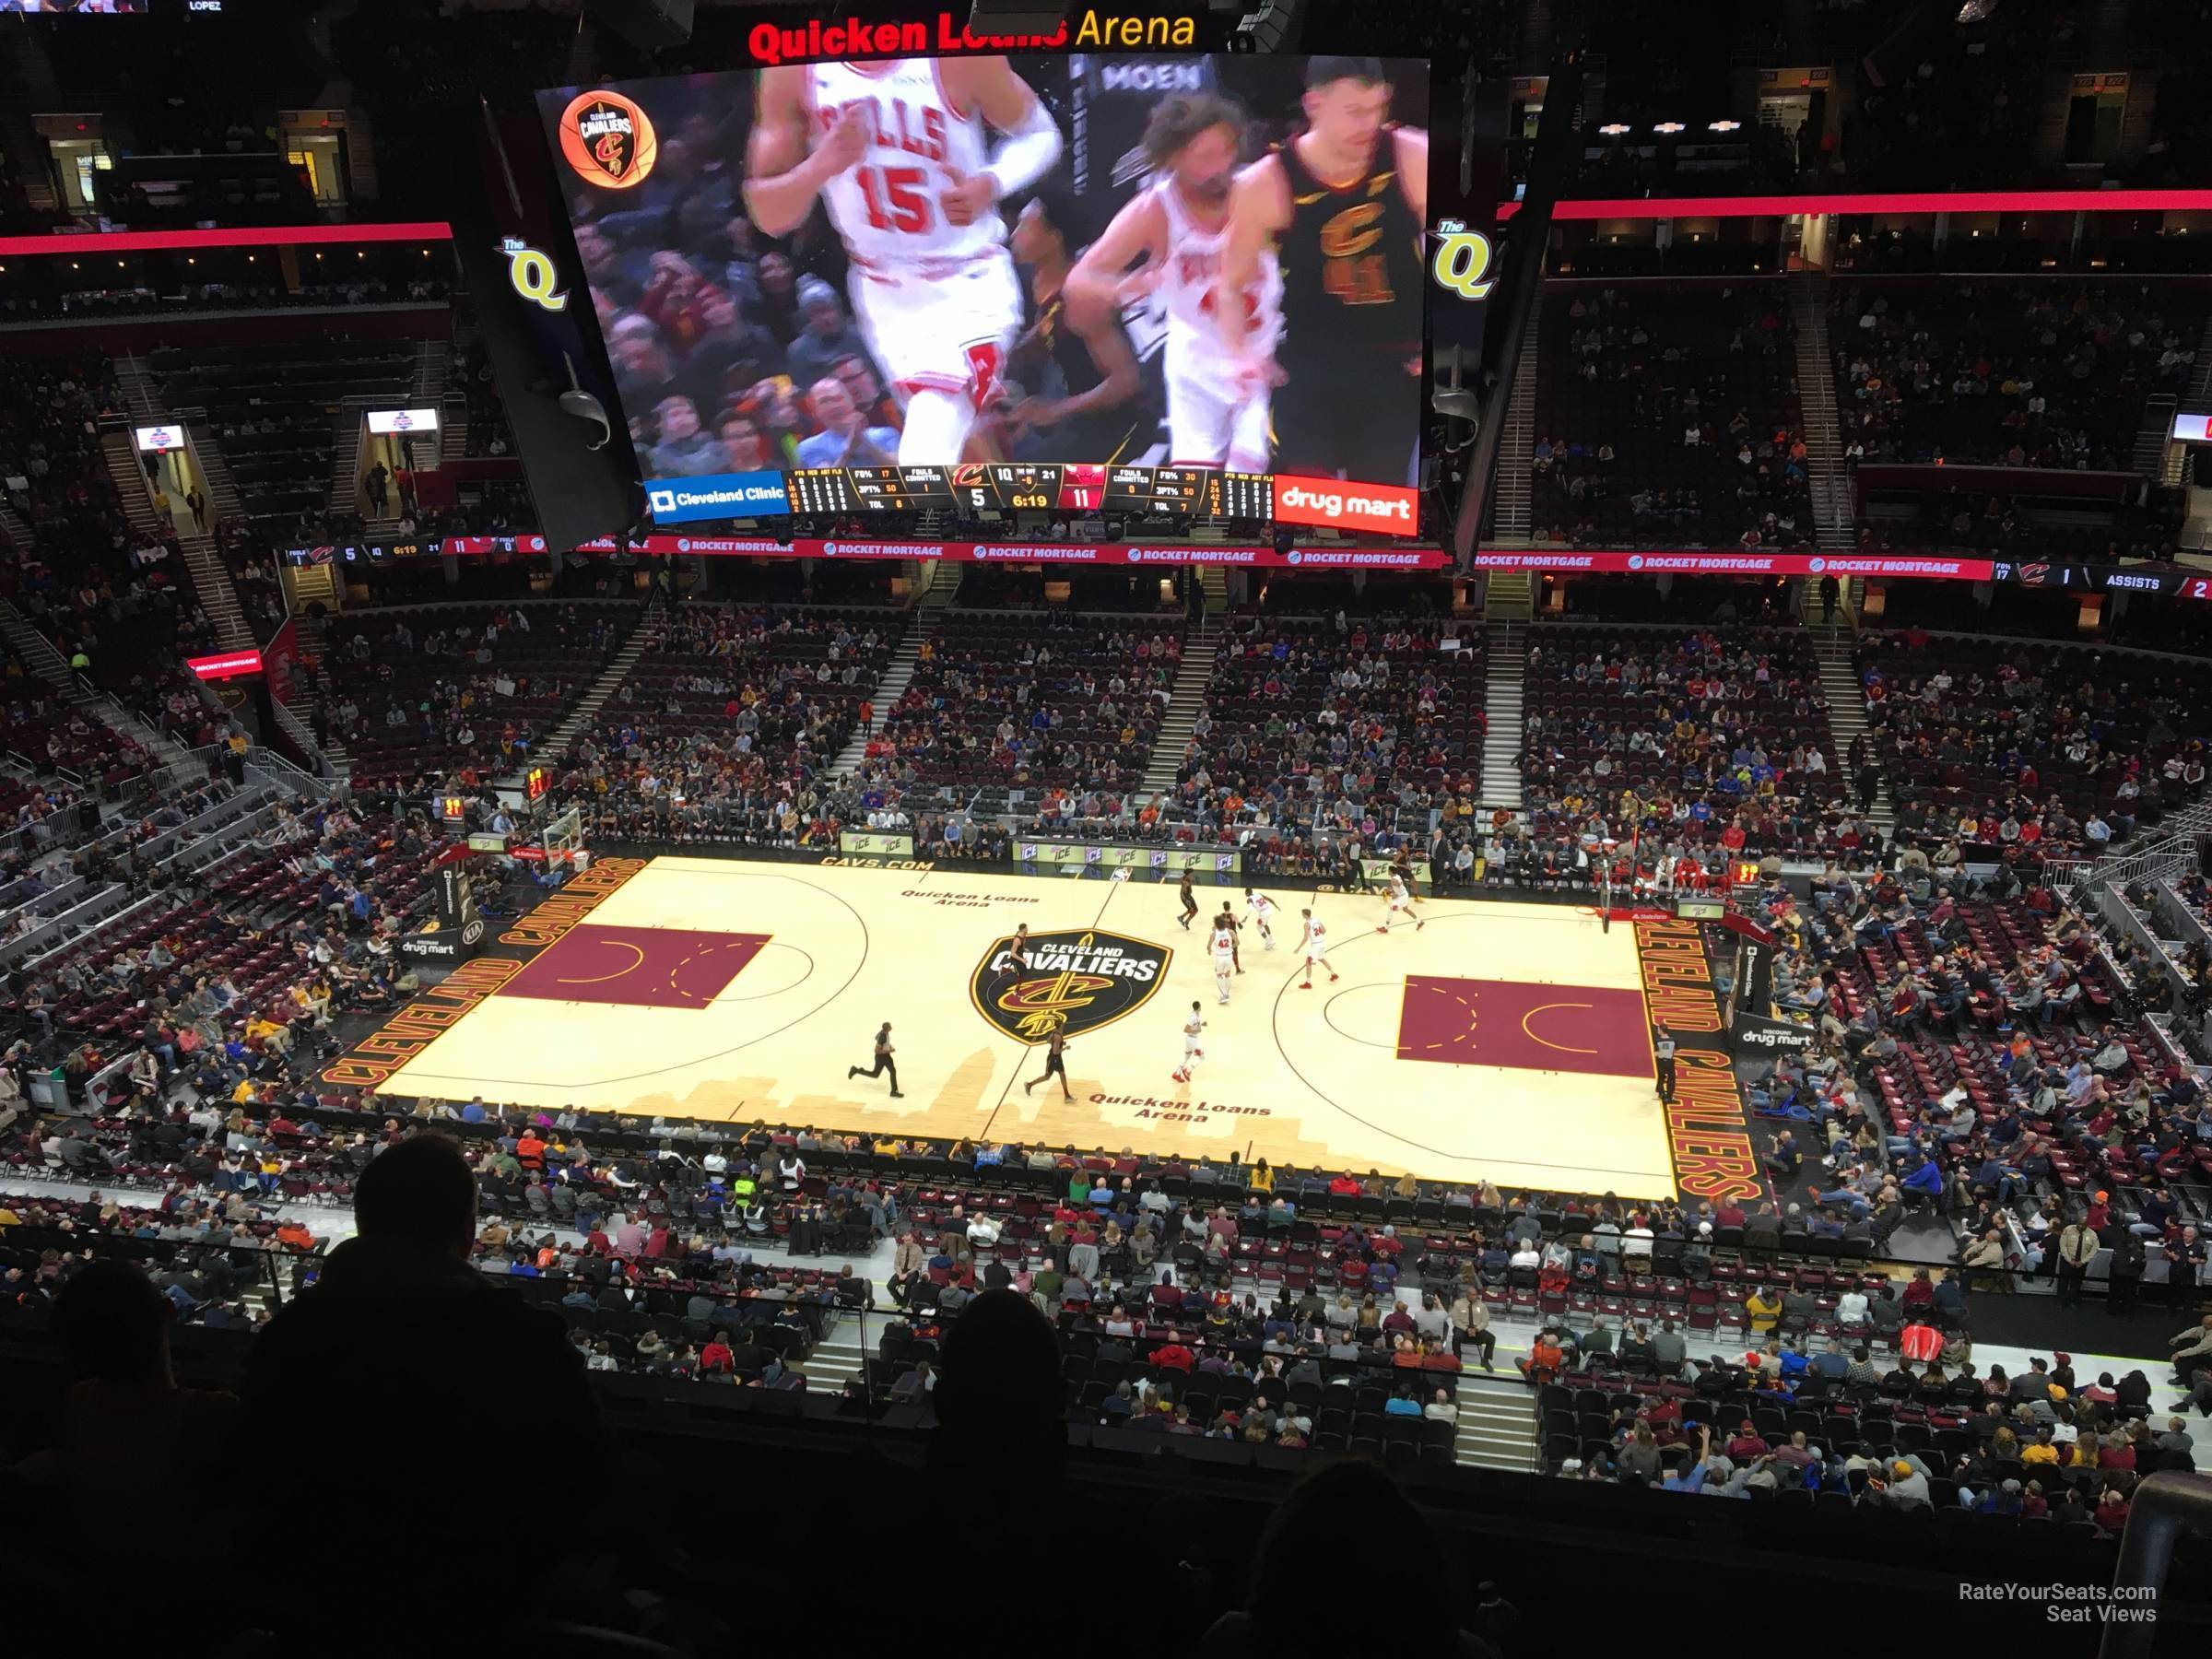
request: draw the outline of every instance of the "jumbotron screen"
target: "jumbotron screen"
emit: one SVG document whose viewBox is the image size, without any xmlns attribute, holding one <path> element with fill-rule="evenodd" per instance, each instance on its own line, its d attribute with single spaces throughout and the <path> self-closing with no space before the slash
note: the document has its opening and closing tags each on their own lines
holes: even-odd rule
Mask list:
<svg viewBox="0 0 2212 1659">
<path fill-rule="evenodd" d="M 540 106 L 653 516 L 658 523 L 941 504 L 956 513 L 1038 508 L 1225 518 L 1270 517 L 1272 475 L 1365 483 L 1409 503 L 1419 459 L 1428 163 L 1426 61 L 1375 58 L 1077 55 L 897 59 L 794 65 L 541 93 Z"/>
</svg>

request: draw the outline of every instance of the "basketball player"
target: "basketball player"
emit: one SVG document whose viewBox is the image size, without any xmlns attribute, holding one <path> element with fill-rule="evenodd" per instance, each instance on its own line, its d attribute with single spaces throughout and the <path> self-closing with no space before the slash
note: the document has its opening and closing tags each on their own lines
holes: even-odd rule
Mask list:
<svg viewBox="0 0 2212 1659">
<path fill-rule="evenodd" d="M 1272 952 L 1276 947 L 1272 931 L 1272 920 L 1277 909 L 1275 901 L 1266 895 L 1257 894 L 1253 888 L 1247 888 L 1245 894 L 1247 910 L 1251 914 L 1266 951 Z"/>
<path fill-rule="evenodd" d="M 898 1077 L 894 1059 L 895 1050 L 891 1041 L 891 1023 L 885 1021 L 874 1039 L 874 1067 L 864 1074 L 873 1078 L 888 1072 L 890 1099 L 904 1098 L 898 1086 Z M 848 1080 L 864 1073 L 858 1066 L 848 1066 Z"/>
<path fill-rule="evenodd" d="M 1215 920 L 1217 932 L 1225 928 L 1229 932 L 1236 973 L 1243 973 L 1241 963 L 1241 931 L 1242 924 L 1233 916 L 1230 900 L 1225 900 Z"/>
<path fill-rule="evenodd" d="M 1211 92 L 1166 97 L 1154 110 L 1140 147 L 1158 181 L 1130 201 L 1077 263 L 1065 289 L 1074 317 L 1112 317 L 1134 293 L 1156 292 L 1167 317 L 1164 354 L 1171 465 L 1266 470 L 1272 366 L 1268 359 L 1279 324 L 1281 286 L 1272 253 L 1261 250 L 1243 280 L 1230 289 L 1221 285 L 1230 196 L 1244 131 L 1244 113 L 1235 102 Z M 1233 351 L 1212 316 L 1222 292 L 1235 293 L 1241 320 Z"/>
<path fill-rule="evenodd" d="M 1171 1074 L 1173 1080 L 1182 1083 L 1189 1083 L 1196 1061 L 1204 1056 L 1199 1039 L 1204 1027 L 1200 1003 L 1194 1000 L 1183 1028 L 1184 1056 L 1182 1065 Z"/>
<path fill-rule="evenodd" d="M 1023 309 L 997 203 L 1033 185 L 1055 165 L 1063 145 L 1050 115 L 1004 56 L 780 66 L 761 70 L 745 194 L 752 222 L 765 235 L 784 236 L 799 229 L 820 199 L 844 242 L 850 259 L 853 310 L 870 351 L 907 403 L 898 458 L 900 465 L 950 465 L 960 461 L 979 412 L 992 405 Z M 1006 138 L 991 157 L 985 125 Z"/>
<path fill-rule="evenodd" d="M 1016 441 L 1034 432 L 1056 456 L 1105 465 L 1129 460 L 1147 441 L 1157 422 L 1156 404 L 1145 394 L 1144 376 L 1117 314 L 1086 315 L 1080 323 L 1066 310 L 1065 287 L 1071 261 L 1065 229 L 1041 194 L 1030 201 L 1017 218 L 1010 241 L 1014 259 L 1029 270 L 1029 321 L 1011 354 L 1012 372 L 1028 393 L 1005 417 L 1008 438 Z M 1045 394 L 1056 375 L 1059 395 Z"/>
<path fill-rule="evenodd" d="M 1065 1101 L 1073 1102 L 1074 1097 L 1069 1088 L 1065 1060 L 1067 1045 L 1064 1031 L 1065 1018 L 1054 1026 L 1047 1040 L 1044 1071 L 1038 1078 L 1023 1082 L 1026 1096 L 1039 1084 L 1049 1081 L 1055 1074 L 1060 1077 Z"/>
<path fill-rule="evenodd" d="M 1412 893 L 1409 871 L 1394 862 L 1387 875 L 1386 913 L 1384 922 L 1377 926 L 1376 932 L 1386 934 L 1393 921 L 1401 912 L 1415 921 L 1417 932 L 1425 927 L 1425 922 L 1414 912 L 1418 900 Z"/>
<path fill-rule="evenodd" d="M 1413 436 L 1389 420 L 1346 421 L 1342 413 L 1347 388 L 1383 387 L 1398 377 L 1419 374 L 1428 135 L 1388 123 L 1391 91 L 1378 58 L 1315 55 L 1307 65 L 1303 130 L 1239 173 L 1230 202 L 1218 289 L 1237 295 L 1263 277 L 1270 248 L 1279 265 L 1282 317 L 1273 331 L 1257 326 L 1241 306 L 1216 304 L 1213 315 L 1233 357 L 1280 388 L 1275 398 L 1275 471 L 1382 481 L 1406 480 L 1413 468 Z"/>
<path fill-rule="evenodd" d="M 994 980 L 991 994 L 994 1004 L 1008 986 L 1027 974 L 1030 966 L 1030 943 L 1027 924 L 1019 924 L 1004 954 L 1004 964 Z"/>
<path fill-rule="evenodd" d="M 1181 876 L 1180 895 L 1182 910 L 1179 924 L 1187 932 L 1191 922 L 1199 912 L 1200 906 L 1194 897 L 1193 870 L 1186 866 Z"/>
<path fill-rule="evenodd" d="M 1218 989 L 1218 1002 L 1224 1006 L 1230 1003 L 1231 975 L 1235 969 L 1234 923 L 1225 914 L 1215 918 L 1210 950 Z"/>
<path fill-rule="evenodd" d="M 1309 908 L 1300 912 L 1303 922 L 1303 931 L 1300 947 L 1305 960 L 1305 977 L 1300 988 L 1312 989 L 1312 974 L 1317 965 L 1325 967 L 1325 928 Z M 1332 967 L 1328 967 L 1331 982 L 1338 981 L 1340 976 Z"/>
</svg>

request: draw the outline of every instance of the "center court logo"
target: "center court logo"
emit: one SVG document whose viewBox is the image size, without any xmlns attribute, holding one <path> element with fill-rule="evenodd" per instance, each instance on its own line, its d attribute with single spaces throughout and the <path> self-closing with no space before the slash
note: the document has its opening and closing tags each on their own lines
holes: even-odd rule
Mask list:
<svg viewBox="0 0 2212 1659">
<path fill-rule="evenodd" d="M 1072 929 L 1030 935 L 1028 969 L 1016 969 L 1009 956 L 1010 935 L 995 938 L 971 977 L 971 1002 L 983 1018 L 1006 1035 L 1030 1044 L 1043 1043 L 1055 1030 L 1071 1039 L 1110 1024 L 1142 1006 L 1164 982 L 1172 951 L 1151 942 L 1093 929 Z"/>
</svg>

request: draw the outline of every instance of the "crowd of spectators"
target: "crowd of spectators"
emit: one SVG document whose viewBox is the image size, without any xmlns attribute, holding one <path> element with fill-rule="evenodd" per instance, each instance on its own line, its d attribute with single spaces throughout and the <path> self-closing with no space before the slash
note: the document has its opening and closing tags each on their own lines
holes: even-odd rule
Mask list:
<svg viewBox="0 0 2212 1659">
<path fill-rule="evenodd" d="M 404 971 L 393 953 L 397 935 L 432 901 L 424 879 L 435 843 L 419 827 L 384 815 L 304 802 L 275 806 L 244 850 L 197 873 L 181 874 L 160 865 L 131 873 L 156 903 L 131 909 L 17 975 L 14 1023 L 34 1044 L 53 1043 L 88 1075 L 141 1045 L 172 1066 L 204 1054 L 209 1065 L 288 1047 L 294 1024 L 326 1025 L 336 1006 L 390 1006 Z"/>
<path fill-rule="evenodd" d="M 1788 547 L 1810 539 L 1810 492 L 1795 374 L 1794 332 L 1778 284 L 1711 282 L 1629 288 L 1580 283 L 1544 295 L 1535 402 L 1531 516 L 1540 540 L 1575 545 Z"/>
<path fill-rule="evenodd" d="M 1639 875 L 1662 881 L 1659 864 L 1700 863 L 1740 855 L 1846 856 L 1877 850 L 1878 837 L 1854 812 L 1853 782 L 1828 728 L 1827 704 L 1808 635 L 1796 629 L 1700 628 L 1680 634 L 1643 628 L 1599 629 L 1566 625 L 1535 629 L 1527 659 L 1524 747 L 1519 755 L 1530 849 L 1557 862 L 1583 848 L 1631 842 L 1639 849 Z M 1519 831 L 1500 826 L 1509 843 Z"/>
<path fill-rule="evenodd" d="M 1931 635 L 1910 629 L 1865 633 L 1855 652 L 1876 743 L 1896 804 L 1898 841 L 1955 863 L 1963 856 L 2030 864 L 2052 857 L 2098 856 L 2168 809 L 2200 794 L 2206 775 L 2203 722 L 2195 677 L 2157 659 Z"/>
<path fill-rule="evenodd" d="M 1838 1334 L 1772 1336 L 1743 1357 L 1684 1360 L 1679 1332 L 1633 1332 L 1619 1350 L 1581 1351 L 1571 1332 L 1539 1339 L 1559 1368 L 1542 1398 L 1555 1472 L 1575 1477 L 1720 1497 L 1905 1510 L 1927 1508 L 2048 1522 L 2112 1537 L 2124 1526 L 2137 1482 L 2155 1470 L 2195 1468 L 2187 1418 L 2152 1412 L 2152 1382 L 2140 1370 L 2078 1377 L 2068 1355 L 2035 1358 L 2015 1376 L 1996 1363 L 1979 1372 L 1960 1333 L 1945 1330 L 1939 1312 L 1891 1307 L 1911 1323 L 1884 1334 L 1827 1315 L 1812 1327 Z"/>
<path fill-rule="evenodd" d="M 1752 1089 L 1752 1109 L 1773 1135 L 1764 1162 L 1778 1184 L 1830 1224 L 1868 1218 L 1880 1238 L 1921 1209 L 1957 1233 L 1957 1260 L 2003 1289 L 2015 1271 L 2051 1275 L 2063 1300 L 2077 1299 L 2084 1274 L 2101 1267 L 2112 1313 L 2127 1312 L 2146 1277 L 2158 1281 L 2175 1313 L 2194 1312 L 2205 1249 L 2196 1233 L 2212 1172 L 2212 1128 L 2194 1065 L 2141 1015 L 2096 935 L 2043 887 L 2023 892 L 2004 868 L 1984 886 L 1908 849 L 1896 871 L 1857 880 L 1838 871 L 1816 878 L 1809 905 L 1773 888 L 1764 901 L 1776 940 L 1776 1005 L 1810 1026 L 1808 1055 L 1781 1064 Z"/>
<path fill-rule="evenodd" d="M 304 280 L 295 288 L 272 280 L 204 280 L 69 288 L 53 291 L 14 287 L 0 288 L 0 322 L 180 314 L 218 311 L 240 312 L 300 308 L 329 309 L 435 302 L 450 297 L 450 284 L 441 276 L 403 276 L 396 274 L 388 278 L 373 276 L 351 280 Z"/>
<path fill-rule="evenodd" d="M 619 821 L 627 811 L 665 828 L 672 838 L 727 837 L 800 845 L 822 797 L 817 785 L 853 733 L 872 713 L 871 697 L 907 622 L 894 610 L 732 606 L 689 599 L 650 619 L 644 652 L 565 756 L 557 785 L 563 799 Z"/>
<path fill-rule="evenodd" d="M 1182 634 L 1153 618 L 1089 618 L 1059 612 L 980 614 L 956 610 L 924 641 L 910 684 L 869 742 L 869 755 L 924 784 L 1006 791 L 1025 800 L 1034 791 L 1044 820 L 1073 815 L 1070 796 L 1098 795 L 1104 817 L 1117 814 L 1119 799 L 1142 778 L 1182 660 Z"/>
<path fill-rule="evenodd" d="M 1434 824 L 1470 814 L 1479 781 L 1486 661 L 1479 629 L 1426 618 L 1352 618 L 1340 608 L 1331 618 L 1258 616 L 1235 618 L 1218 647 L 1204 702 L 1178 765 L 1174 788 L 1164 801 L 1147 801 L 1135 816 L 1139 835 L 1245 847 L 1258 872 L 1356 868 L 1359 858 L 1426 848 Z"/>
<path fill-rule="evenodd" d="M 636 611 L 625 605 L 517 605 L 379 610 L 328 626 L 316 670 L 322 719 L 347 751 L 356 782 L 425 799 L 447 781 L 470 789 L 524 767 L 538 741 L 620 647 L 635 621 Z"/>
<path fill-rule="evenodd" d="M 2185 391 L 2206 316 L 2202 300 L 2183 285 L 2039 278 L 1947 280 L 1839 283 L 1830 301 L 1838 409 L 1844 459 L 2126 471 L 2147 397 L 2159 390 Z"/>
</svg>

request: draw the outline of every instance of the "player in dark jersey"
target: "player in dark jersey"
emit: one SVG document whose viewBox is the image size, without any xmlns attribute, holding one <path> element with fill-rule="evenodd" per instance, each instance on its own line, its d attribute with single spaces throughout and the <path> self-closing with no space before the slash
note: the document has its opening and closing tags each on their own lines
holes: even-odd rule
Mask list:
<svg viewBox="0 0 2212 1659">
<path fill-rule="evenodd" d="M 1033 433 L 1053 460 L 1106 464 L 1126 459 L 1150 441 L 1158 420 L 1156 403 L 1147 396 L 1140 368 L 1116 317 L 1090 318 L 1087 328 L 1069 317 L 1062 290 L 1073 264 L 1065 230 L 1042 195 L 1022 208 L 1009 241 L 1016 262 L 1027 271 L 1024 327 L 1010 355 L 1011 378 L 1029 393 L 1005 418 L 1009 444 Z"/>
<path fill-rule="evenodd" d="M 1428 135 L 1387 121 L 1391 92 L 1379 59 L 1317 55 L 1308 64 L 1303 130 L 1240 173 L 1232 194 L 1220 289 L 1237 294 L 1253 278 L 1263 250 L 1275 248 L 1283 280 L 1283 325 L 1270 376 L 1281 385 L 1273 401 L 1277 471 L 1394 483 L 1410 480 L 1417 436 L 1413 425 L 1386 419 L 1347 418 L 1370 387 L 1381 398 L 1402 378 L 1419 375 Z M 1231 349 L 1257 357 L 1241 306 L 1221 304 L 1215 309 Z"/>
</svg>

